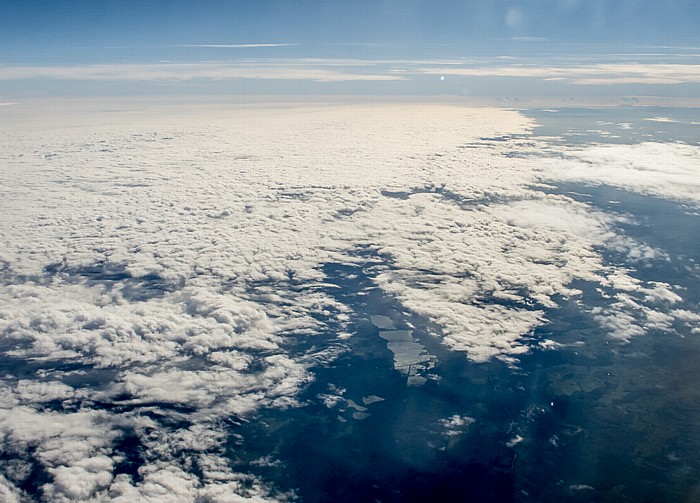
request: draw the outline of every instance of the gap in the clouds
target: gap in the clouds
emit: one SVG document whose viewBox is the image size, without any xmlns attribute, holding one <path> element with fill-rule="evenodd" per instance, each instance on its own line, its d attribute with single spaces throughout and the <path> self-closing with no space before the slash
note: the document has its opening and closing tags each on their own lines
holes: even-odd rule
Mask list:
<svg viewBox="0 0 700 503">
<path fill-rule="evenodd" d="M 700 446 L 700 437 L 695 426 L 700 419 L 700 390 L 692 384 L 698 380 L 697 359 L 700 355 L 700 340 L 691 323 L 676 322 L 667 330 L 651 327 L 637 308 L 628 311 L 645 331 L 625 343 L 616 340 L 591 315 L 592 309 L 608 307 L 616 301 L 613 290 L 593 282 L 578 281 L 571 285 L 583 293 L 575 299 L 556 299 L 559 308 L 548 313 L 549 323 L 534 332 L 542 338 L 552 340 L 561 345 L 556 351 L 535 351 L 521 358 L 521 368 L 530 370 L 551 397 L 552 414 L 543 414 L 526 427 L 523 437 L 532 439 L 515 446 L 521 463 L 517 468 L 528 496 L 524 501 L 599 500 L 607 498 L 620 498 L 632 501 L 677 501 L 695 492 L 700 468 L 696 454 Z M 603 211 L 626 216 L 613 229 L 638 243 L 656 247 L 665 253 L 631 260 L 628 252 L 602 246 L 599 250 L 607 267 L 625 269 L 646 288 L 657 282 L 670 283 L 683 299 L 674 304 L 645 301 L 643 292 L 627 291 L 628 296 L 663 313 L 678 308 L 697 313 L 700 278 L 697 266 L 698 217 L 681 203 L 631 193 L 610 187 L 565 184 L 549 192 L 565 195 Z"/>
<path fill-rule="evenodd" d="M 36 461 L 37 456 L 36 447 L 28 445 L 25 452 L 19 453 L 4 449 L 0 451 L 0 466 L 4 475 L 17 485 L 17 487 L 29 494 L 41 494 L 43 485 L 52 482 L 52 477 L 41 462 Z M 22 461 L 17 463 L 18 458 Z"/>
<path fill-rule="evenodd" d="M 463 208 L 472 207 L 479 204 L 485 204 L 494 203 L 493 199 L 487 197 L 477 198 L 466 197 L 458 193 L 448 190 L 444 184 L 439 186 L 433 185 L 427 185 L 423 187 L 417 187 L 413 188 L 409 191 L 398 191 L 382 190 L 381 195 L 388 198 L 402 200 L 408 200 L 411 196 L 419 194 L 437 194 L 445 200 L 458 205 Z"/>
<path fill-rule="evenodd" d="M 299 408 L 283 410 L 268 409 L 232 430 L 229 454 L 236 471 L 252 473 L 274 484 L 279 491 L 296 490 L 302 501 L 428 501 L 510 501 L 514 495 L 513 450 L 507 445 L 512 439 L 513 423 L 518 421 L 524 409 L 544 406 L 530 404 L 531 395 L 526 392 L 528 376 L 503 362 L 471 363 L 463 353 L 449 351 L 440 341 L 438 327 L 406 310 L 393 298 L 376 287 L 373 277 L 390 267 L 386 258 L 367 248 L 359 250 L 348 264 L 330 263 L 323 267 L 327 283 L 334 285 L 325 292 L 352 309 L 350 326 L 343 329 L 353 335 L 339 341 L 333 331 L 314 337 L 316 351 L 324 338 L 327 345 L 342 344 L 347 349 L 334 360 L 311 368 L 315 378 L 299 398 L 303 405 Z M 427 380 L 420 386 L 409 385 L 405 374 L 394 368 L 393 356 L 380 332 L 385 329 L 409 330 L 414 340 L 436 359 L 435 367 L 419 371 Z M 447 426 L 450 420 L 461 426 L 452 430 Z"/>
<path fill-rule="evenodd" d="M 593 185 L 577 183 L 561 183 L 554 187 L 546 190 L 547 193 L 561 195 L 586 204 L 593 208 L 621 218 L 613 220 L 612 229 L 616 235 L 623 237 L 628 241 L 620 248 L 615 242 L 602 244 L 598 249 L 606 266 L 625 269 L 628 275 L 639 281 L 642 286 L 649 287 L 659 283 L 668 285 L 681 298 L 675 302 L 660 300 L 651 304 L 660 309 L 685 309 L 697 313 L 700 302 L 700 250 L 697 245 L 700 240 L 700 216 L 696 207 L 677 201 L 632 192 L 622 189 L 605 185 Z M 596 284 L 596 288 L 609 296 L 615 293 L 611 288 Z M 642 301 L 645 293 L 632 291 L 625 293 Z M 583 302 L 589 308 L 593 302 Z M 611 302 L 603 298 L 603 302 Z"/>
<path fill-rule="evenodd" d="M 95 401 L 94 406 L 99 409 L 111 411 L 117 413 L 124 414 L 134 412 L 138 412 L 141 416 L 148 417 L 165 426 L 181 426 L 182 422 L 178 419 L 173 419 L 179 417 L 184 417 L 197 411 L 197 407 L 182 404 L 159 401 L 140 401 L 136 403 L 131 402 L 132 397 L 128 395 L 115 396 L 108 402 Z"/>
<path fill-rule="evenodd" d="M 698 225 L 698 214 L 700 208 L 688 206 L 682 203 L 649 195 L 640 194 L 607 185 L 591 185 L 576 183 L 559 183 L 556 188 L 550 189 L 545 192 L 566 196 L 577 201 L 589 204 L 605 212 L 628 217 L 617 223 L 616 227 L 622 232 L 640 242 L 654 248 L 659 248 L 671 255 L 671 261 L 666 267 L 682 267 L 690 261 L 700 264 L 700 250 L 697 245 L 700 240 L 700 225 Z M 662 270 L 662 276 L 666 277 L 670 270 Z M 677 270 L 675 275 L 681 275 L 681 271 Z M 661 264 L 657 263 L 654 267 L 658 268 Z"/>
<path fill-rule="evenodd" d="M 102 286 L 106 292 L 111 292 L 117 286 L 124 299 L 130 302 L 139 302 L 162 297 L 169 293 L 180 289 L 184 286 L 184 282 L 175 284 L 164 279 L 155 273 L 150 273 L 140 276 L 135 276 L 128 271 L 125 265 L 101 261 L 91 265 L 73 266 L 62 263 L 57 263 L 49 265 L 44 268 L 47 283 L 51 282 L 52 278 L 59 277 L 64 282 L 71 284 L 83 283 L 87 286 Z"/>
<path fill-rule="evenodd" d="M 623 345 L 609 339 L 605 331 L 580 315 L 580 305 L 560 306 L 562 318 L 539 330 L 543 336 L 554 338 L 566 346 L 554 351 L 535 351 L 521 360 L 521 367 L 530 371 L 533 394 L 539 389 L 544 401 L 549 400 L 551 413 L 531 414 L 532 420 L 519 422 L 516 432 L 525 439 L 514 448 L 518 456 L 515 466 L 520 488 L 528 494 L 522 501 L 569 501 L 576 495 L 584 501 L 598 501 L 615 497 L 638 501 L 677 501 L 692 488 L 700 468 L 695 454 L 700 443 L 695 426 L 700 416 L 697 409 L 698 391 L 692 384 L 698 377 L 696 362 L 700 352 L 700 344 L 696 337 L 691 342 L 676 335 L 652 331 Z M 569 322 L 564 321 L 568 313 L 572 316 Z M 585 494 L 578 493 L 586 485 Z"/>
<path fill-rule="evenodd" d="M 287 411 L 269 410 L 235 430 L 229 453 L 237 471 L 250 472 L 274 484 L 281 490 L 296 489 L 303 501 L 355 500 L 420 501 L 437 498 L 443 501 L 513 501 L 519 474 L 513 449 L 521 435 L 549 437 L 561 429 L 576 435 L 578 428 L 555 418 L 535 426 L 543 431 L 531 432 L 538 418 L 551 414 L 553 400 L 544 382 L 540 384 L 532 357 L 525 356 L 517 369 L 498 361 L 476 364 L 469 362 L 462 353 L 448 351 L 432 333 L 440 329 L 408 312 L 374 285 L 372 278 L 390 265 L 371 250 L 363 250 L 365 263 L 328 264 L 323 268 L 329 282 L 338 286 L 326 292 L 353 309 L 352 337 L 342 342 L 350 349 L 329 365 L 314 368 L 315 379 L 301 398 L 305 406 Z M 423 387 L 406 386 L 406 378 L 392 367 L 392 357 L 371 318 L 378 315 L 390 321 L 393 329 L 410 329 L 431 354 L 438 355 L 439 361 Z M 452 417 L 473 418 L 474 423 L 455 433 L 446 432 L 443 422 Z M 590 332 L 600 337 L 600 329 L 589 320 Z M 566 397 L 554 404 L 560 409 L 569 407 Z M 547 334 L 537 333 L 531 337 L 533 345 Z M 570 333 L 578 342 L 584 334 L 577 330 Z M 541 474 L 529 474 L 531 480 L 547 478 Z M 381 397 L 382 401 L 363 401 L 372 397 Z"/>
<path fill-rule="evenodd" d="M 74 359 L 57 357 L 49 359 L 39 357 L 34 358 L 23 356 L 15 356 L 7 353 L 20 349 L 26 349 L 27 344 L 23 341 L 14 341 L 8 337 L 3 339 L 3 344 L 0 349 L 3 356 L 0 360 L 0 373 L 12 377 L 14 381 L 43 379 L 48 380 L 58 380 L 74 388 L 99 389 L 104 386 L 108 386 L 113 383 L 117 375 L 117 371 L 109 368 L 96 368 L 92 365 Z"/>
<path fill-rule="evenodd" d="M 498 361 L 477 364 L 441 345 L 438 327 L 404 309 L 399 302 L 376 287 L 373 277 L 392 267 L 390 260 L 367 247 L 346 263 L 325 264 L 326 282 L 334 286 L 323 291 L 351 309 L 350 323 L 336 329 L 353 335 L 339 340 L 333 329 L 313 337 L 313 343 L 301 344 L 304 352 L 321 350 L 325 344 L 343 346 L 336 359 L 311 367 L 315 380 L 302 392 L 299 409 L 266 409 L 249 421 L 232 427 L 228 453 L 235 470 L 259 476 L 283 492 L 294 489 L 302 502 L 350 500 L 361 501 L 597 501 L 618 497 L 637 501 L 650 495 L 656 501 L 674 501 L 692 489 L 700 469 L 696 455 L 700 442 L 695 426 L 699 421 L 697 380 L 700 340 L 689 325 L 674 324 L 672 331 L 650 329 L 626 343 L 613 338 L 591 311 L 608 307 L 614 290 L 593 281 L 576 281 L 569 286 L 583 293 L 573 297 L 554 296 L 557 308 L 544 310 L 547 322 L 524 340 L 531 348 L 514 366 Z M 614 228 L 615 232 L 670 254 L 632 260 L 626 251 L 600 247 L 606 267 L 623 268 L 648 287 L 658 280 L 680 286 L 683 299 L 675 306 L 697 312 L 697 293 L 700 289 L 694 247 L 697 216 L 680 204 L 605 187 L 563 185 L 548 192 L 569 196 L 604 211 L 626 216 Z M 437 361 L 423 386 L 407 386 L 406 377 L 393 368 L 392 354 L 379 334 L 384 329 L 409 330 Z M 465 425 L 451 432 L 444 424 L 455 416 Z M 407 193 L 385 194 L 390 197 L 412 197 Z M 641 302 L 644 294 L 629 294 Z M 643 324 L 640 312 L 635 319 Z"/>
<path fill-rule="evenodd" d="M 551 193 L 563 195 L 608 213 L 622 216 L 614 225 L 615 234 L 629 237 L 631 248 L 622 250 L 603 246 L 599 250 L 609 265 L 628 269 L 630 275 L 648 285 L 658 282 L 670 284 L 682 299 L 671 307 L 697 312 L 700 304 L 700 250 L 697 245 L 700 240 L 700 218 L 697 207 L 689 207 L 684 203 L 636 193 L 605 185 L 594 186 L 574 183 L 565 183 L 547 191 Z M 636 251 L 635 244 L 653 251 L 648 256 L 641 252 L 639 257 L 630 258 L 630 254 Z"/>
<path fill-rule="evenodd" d="M 124 431 L 122 436 L 116 441 L 113 448 L 116 455 L 121 456 L 121 461 L 116 463 L 113 471 L 114 475 L 125 474 L 132 478 L 133 483 L 138 483 L 142 481 L 143 477 L 138 469 L 145 464 L 145 460 L 142 455 L 143 447 L 138 435 L 132 431 Z"/>
<path fill-rule="evenodd" d="M 693 145 L 700 145 L 700 122 L 697 117 L 697 109 L 690 108 L 657 107 L 641 106 L 617 106 L 613 107 L 579 108 L 533 109 L 520 110 L 524 115 L 538 122 L 533 131 L 533 136 L 546 137 L 552 144 L 565 145 L 577 144 L 584 145 L 594 143 L 633 144 L 647 141 L 666 142 L 681 142 Z"/>
</svg>

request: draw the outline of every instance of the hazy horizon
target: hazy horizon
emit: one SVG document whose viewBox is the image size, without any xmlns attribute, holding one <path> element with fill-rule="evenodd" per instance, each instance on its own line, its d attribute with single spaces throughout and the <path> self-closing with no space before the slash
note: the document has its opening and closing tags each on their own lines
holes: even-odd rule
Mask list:
<svg viewBox="0 0 700 503">
<path fill-rule="evenodd" d="M 152 96 L 261 95 L 452 96 L 511 105 L 548 102 L 558 104 L 663 104 L 669 100 L 697 105 L 700 92 L 700 8 L 695 2 L 635 0 L 621 2 L 561 0 L 470 2 L 444 1 L 287 2 L 266 0 L 252 4 L 245 2 L 121 2 L 117 4 L 85 2 L 4 2 L 0 28 L 0 101 L 51 96 Z"/>
</svg>

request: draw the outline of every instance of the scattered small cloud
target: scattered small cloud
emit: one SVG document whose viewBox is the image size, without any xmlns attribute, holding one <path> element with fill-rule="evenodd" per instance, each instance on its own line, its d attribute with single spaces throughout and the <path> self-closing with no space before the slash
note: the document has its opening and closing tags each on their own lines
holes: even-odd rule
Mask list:
<svg viewBox="0 0 700 503">
<path fill-rule="evenodd" d="M 675 123 L 680 121 L 672 119 L 671 118 L 663 117 L 647 117 L 649 118 L 644 118 L 643 120 L 655 122 L 658 122 Z"/>
</svg>

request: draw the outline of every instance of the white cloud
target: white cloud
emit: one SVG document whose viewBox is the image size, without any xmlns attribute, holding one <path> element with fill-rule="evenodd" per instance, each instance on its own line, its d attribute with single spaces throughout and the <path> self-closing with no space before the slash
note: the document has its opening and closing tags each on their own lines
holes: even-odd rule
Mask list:
<svg viewBox="0 0 700 503">
<path fill-rule="evenodd" d="M 658 143 L 648 142 L 635 145 L 598 145 L 570 148 L 565 150 L 566 158 L 549 158 L 541 160 L 541 168 L 546 178 L 558 180 L 584 182 L 597 185 L 605 184 L 636 192 L 700 204 L 700 147 L 677 143 Z"/>
<path fill-rule="evenodd" d="M 467 416 L 461 416 L 456 414 L 445 419 L 441 419 L 439 422 L 440 426 L 445 429 L 444 434 L 450 437 L 459 435 L 465 431 L 468 427 L 476 421 L 474 418 Z"/>
<path fill-rule="evenodd" d="M 584 236 L 592 240 L 601 242 L 613 234 L 606 228 L 612 218 L 601 213 L 592 211 L 590 207 L 562 198 L 549 197 L 530 200 L 522 200 L 513 202 L 499 209 L 507 213 L 506 217 L 509 223 L 521 227 L 535 229 L 549 229 L 557 232 L 564 236 L 571 234 L 578 236 Z"/>
<path fill-rule="evenodd" d="M 700 82 L 700 65 L 693 64 L 625 63 L 593 63 L 583 66 L 559 66 L 534 64 L 530 63 L 505 66 L 490 65 L 486 66 L 442 67 L 437 66 L 416 68 L 414 72 L 429 75 L 450 75 L 470 77 L 537 77 L 549 80 L 566 80 L 575 84 L 588 85 L 623 84 L 635 83 L 650 84 L 667 84 L 696 83 Z"/>
<path fill-rule="evenodd" d="M 108 80 L 145 81 L 163 80 L 168 81 L 181 81 L 193 79 L 252 79 L 307 80 L 319 82 L 360 81 L 393 81 L 406 79 L 399 75 L 384 73 L 360 73 L 321 68 L 316 65 L 305 66 L 285 63 L 272 64 L 258 63 L 254 65 L 241 63 L 203 62 L 205 63 L 164 63 L 142 64 L 107 64 L 64 66 L 44 66 L 0 67 L 0 80 L 11 80 L 45 78 L 78 81 L 104 81 Z"/>
<path fill-rule="evenodd" d="M 0 500 L 7 503 L 19 503 L 26 500 L 27 496 L 23 494 L 21 490 L 8 481 L 1 473 L 0 475 Z"/>
<path fill-rule="evenodd" d="M 649 118 L 645 118 L 644 120 L 656 122 L 665 122 L 670 123 L 679 122 L 676 120 L 664 117 L 651 117 Z"/>
<path fill-rule="evenodd" d="M 611 55 L 612 63 L 583 59 L 576 64 L 554 60 L 519 60 L 510 58 L 514 62 L 505 66 L 499 62 L 504 58 L 486 59 L 407 60 L 382 60 L 303 58 L 290 58 L 240 59 L 229 61 L 133 63 L 51 66 L 0 66 L 0 80 L 36 79 L 40 78 L 83 81 L 121 80 L 126 81 L 184 81 L 194 79 L 252 79 L 307 80 L 319 82 L 366 81 L 393 81 L 406 80 L 423 75 L 477 77 L 541 78 L 550 81 L 563 81 L 581 85 L 633 84 L 661 84 L 700 83 L 700 64 L 662 62 L 654 55 Z M 546 39 L 522 36 L 513 38 L 518 41 L 545 42 Z M 650 58 L 650 62 L 628 62 L 629 57 Z M 239 46 L 193 46 L 188 47 L 243 47 Z"/>
<path fill-rule="evenodd" d="M 275 497 L 262 482 L 230 469 L 224 450 L 227 418 L 247 418 L 262 407 L 297 407 L 299 393 L 313 376 L 310 368 L 328 363 L 344 350 L 341 344 L 305 356 L 289 350 L 290 337 L 345 334 L 353 312 L 332 296 L 321 266 L 328 263 L 362 263 L 357 246 L 378 251 L 385 263 L 374 283 L 408 309 L 431 320 L 441 328 L 435 336 L 473 360 L 511 359 L 530 350 L 527 335 L 546 322 L 546 309 L 556 308 L 555 296 L 576 297 L 573 280 L 597 282 L 615 294 L 615 311 L 595 313 L 604 326 L 630 315 L 627 325 L 612 327 L 613 334 L 627 339 L 643 319 L 663 329 L 670 323 L 657 308 L 679 301 L 672 285 L 640 283 L 628 270 L 611 274 L 597 249 L 611 238 L 611 218 L 569 198 L 543 194 L 533 184 L 554 171 L 539 158 L 507 157 L 507 152 L 524 147 L 516 135 L 526 133 L 532 123 L 514 111 L 441 105 L 389 105 L 177 108 L 91 127 L 17 130 L 5 135 L 1 169 L 0 263 L 5 264 L 0 292 L 0 334 L 14 345 L 2 357 L 31 359 L 43 372 L 21 380 L 5 375 L 0 388 L 0 432 L 4 445 L 26 466 L 39 462 L 52 478 L 46 489 L 51 498 L 126 501 L 267 500 Z M 117 442 L 128 432 L 137 439 L 143 456 L 140 482 L 114 472 L 122 459 Z M 623 158 L 623 152 L 581 150 L 564 162 L 580 163 Z M 86 385 L 77 389 L 64 381 L 70 374 L 55 363 L 67 361 L 81 367 Z M 684 167 L 696 154 L 675 146 L 664 153 Z M 465 430 L 470 418 L 454 416 L 441 423 L 445 431 Z M 16 479 L 0 479 L 0 491 L 14 495 L 23 470 L 17 469 Z M 506 141 L 488 142 L 479 138 L 516 134 Z M 201 481 L 191 473 L 195 461 L 203 473 Z M 692 317 L 680 312 L 673 320 L 693 322 Z M 98 410 L 97 403 L 114 403 L 113 410 Z M 641 150 L 632 157 L 646 167 Z"/>
</svg>

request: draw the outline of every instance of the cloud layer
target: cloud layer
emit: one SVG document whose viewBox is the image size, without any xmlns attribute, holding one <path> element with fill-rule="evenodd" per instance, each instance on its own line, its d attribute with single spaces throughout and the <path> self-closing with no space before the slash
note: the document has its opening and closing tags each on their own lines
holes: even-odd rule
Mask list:
<svg viewBox="0 0 700 503">
<path fill-rule="evenodd" d="M 690 62 L 683 63 L 658 61 L 642 62 L 621 60 L 606 62 L 583 60 L 576 63 L 543 60 L 522 60 L 511 58 L 438 60 L 432 61 L 292 58 L 288 59 L 251 59 L 229 61 L 175 62 L 65 65 L 61 66 L 0 66 L 0 81 L 31 79 L 53 79 L 75 81 L 180 81 L 196 79 L 308 80 L 316 82 L 371 81 L 393 81 L 414 80 L 427 75 L 478 78 L 482 77 L 535 78 L 545 81 L 560 81 L 578 85 L 648 84 L 658 85 L 700 83 L 700 65 Z M 249 47 L 243 46 L 181 46 L 184 47 Z"/>
<path fill-rule="evenodd" d="M 518 64 L 506 66 L 494 65 L 490 66 L 472 67 L 466 65 L 462 67 L 427 67 L 418 69 L 417 73 L 433 75 L 449 75 L 467 77 L 512 77 L 539 78 L 551 81 L 560 80 L 582 85 L 629 84 L 635 83 L 644 84 L 669 84 L 696 83 L 700 82 L 700 65 L 694 64 L 671 64 L 651 63 L 647 64 L 633 63 L 598 63 L 579 66 L 572 65 L 562 66 L 556 66 L 529 64 Z"/>
<path fill-rule="evenodd" d="M 591 184 L 605 184 L 644 194 L 690 202 L 696 205 L 700 204 L 700 149 L 695 145 L 647 142 L 635 145 L 598 145 L 566 149 L 565 158 L 542 160 L 542 168 L 547 178 L 563 181 L 585 182 Z"/>
<path fill-rule="evenodd" d="M 616 300 L 607 308 L 592 313 L 616 340 L 643 334 L 642 315 L 653 329 L 670 330 L 676 321 L 693 323 L 693 314 L 679 309 L 666 316 L 661 309 L 680 302 L 673 285 L 642 283 L 626 270 L 613 270 L 602 258 L 600 247 L 614 246 L 633 254 L 637 245 L 614 234 L 616 218 L 564 196 L 548 195 L 535 186 L 543 177 L 556 178 L 557 168 L 536 157 L 507 155 L 513 151 L 538 152 L 538 145 L 520 138 L 532 125 L 515 111 L 428 105 L 356 105 L 352 106 L 244 107 L 198 112 L 154 114 L 141 122 L 112 121 L 97 127 L 3 131 L 0 239 L 0 330 L 5 370 L 1 383 L 0 434 L 11 461 L 1 463 L 0 493 L 9 500 L 23 497 L 20 487 L 38 469 L 48 481 L 40 489 L 46 501 L 106 500 L 123 501 L 261 501 L 286 498 L 259 480 L 231 469 L 224 451 L 230 424 L 244 422 L 259 409 L 299 407 L 298 394 L 314 377 L 313 370 L 343 350 L 352 311 L 327 293 L 323 264 L 363 262 L 357 249 L 372 250 L 384 262 L 375 284 L 407 309 L 436 323 L 438 340 L 476 362 L 498 357 L 512 363 L 530 348 L 529 335 L 557 305 L 555 298 L 574 298 L 581 293 L 571 286 L 576 279 L 598 283 Z M 665 195 L 677 187 L 676 172 L 696 160 L 697 152 L 677 144 L 658 154 L 676 159 L 653 181 L 654 190 Z M 624 156 L 615 150 L 574 152 L 561 162 L 598 166 Z M 322 336 L 334 342 L 333 352 L 300 352 L 293 343 Z M 449 435 L 467 428 L 471 418 L 453 417 L 443 425 Z M 642 151 L 635 165 L 647 170 Z"/>
<path fill-rule="evenodd" d="M 243 61 L 236 63 L 208 62 L 196 63 L 113 64 L 68 66 L 38 66 L 0 67 L 0 80 L 39 79 L 43 78 L 76 81 L 179 81 L 195 79 L 209 79 L 213 80 L 232 79 L 276 80 L 307 80 L 317 82 L 362 81 L 388 81 L 405 80 L 401 75 L 372 72 L 368 73 L 360 73 L 347 70 L 334 69 L 317 64 L 300 65 L 292 63 Z"/>
</svg>

